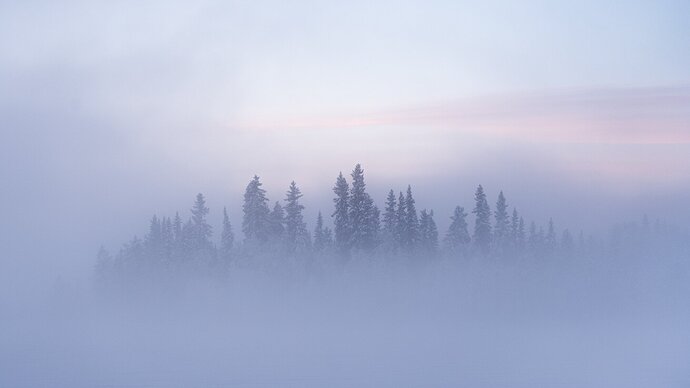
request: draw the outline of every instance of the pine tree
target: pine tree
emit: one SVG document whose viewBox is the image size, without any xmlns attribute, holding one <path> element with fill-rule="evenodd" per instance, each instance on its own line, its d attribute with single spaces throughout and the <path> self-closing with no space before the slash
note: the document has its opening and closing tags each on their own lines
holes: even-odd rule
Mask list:
<svg viewBox="0 0 690 388">
<path fill-rule="evenodd" d="M 161 223 L 162 227 L 161 234 L 163 242 L 163 248 L 165 261 L 169 262 L 171 256 L 174 248 L 174 235 L 172 223 L 170 217 L 164 217 Z"/>
<path fill-rule="evenodd" d="M 518 249 L 519 220 L 519 216 L 516 208 L 513 208 L 510 224 L 510 230 L 509 234 L 510 236 L 509 241 L 510 239 L 510 245 L 512 249 Z"/>
<path fill-rule="evenodd" d="M 200 250 L 207 249 L 213 246 L 209 238 L 212 236 L 212 228 L 206 220 L 209 210 L 206 206 L 206 202 L 203 194 L 200 193 L 196 195 L 196 200 L 192 209 L 191 210 L 192 215 L 191 219 L 192 225 L 192 231 L 193 247 Z"/>
<path fill-rule="evenodd" d="M 428 222 L 429 215 L 426 209 L 422 209 L 419 214 L 419 246 L 422 250 L 426 250 L 426 246 L 427 242 L 426 239 L 428 232 L 428 227 L 429 229 Z"/>
<path fill-rule="evenodd" d="M 381 220 L 380 221 L 381 214 L 379 208 L 374 204 L 372 199 L 370 197 L 371 205 L 370 216 L 368 221 L 369 229 L 369 248 L 371 249 L 377 247 L 381 242 L 380 238 Z"/>
<path fill-rule="evenodd" d="M 420 247 L 425 254 L 434 255 L 438 247 L 438 233 L 436 225 L 433 219 L 433 211 L 427 212 L 427 210 L 423 209 L 420 214 L 419 228 L 420 238 Z"/>
<path fill-rule="evenodd" d="M 331 251 L 334 245 L 333 234 L 332 230 L 328 227 L 324 227 L 323 234 L 323 238 L 326 252 L 327 251 Z"/>
<path fill-rule="evenodd" d="M 552 252 L 556 249 L 557 245 L 557 240 L 556 233 L 553 221 L 551 218 L 549 219 L 548 230 L 545 242 L 546 244 L 546 248 L 550 251 L 548 252 Z"/>
<path fill-rule="evenodd" d="M 341 171 L 338 177 L 333 190 L 336 196 L 333 201 L 335 205 L 335 210 L 332 216 L 334 219 L 335 246 L 339 253 L 346 254 L 349 252 L 351 239 L 351 229 L 349 215 L 349 186 L 346 180 L 343 176 Z"/>
<path fill-rule="evenodd" d="M 182 261 L 183 257 L 185 253 L 185 238 L 183 234 L 183 224 L 179 212 L 175 212 L 175 217 L 173 223 L 173 241 L 172 248 L 170 256 L 170 260 L 171 264 L 173 264 Z"/>
<path fill-rule="evenodd" d="M 434 210 L 430 210 L 428 218 L 428 223 L 426 239 L 429 250 L 434 253 L 438 250 L 438 229 L 434 219 Z"/>
<path fill-rule="evenodd" d="M 162 229 L 161 222 L 155 214 L 151 219 L 150 224 L 149 231 L 145 238 L 145 244 L 152 250 L 156 250 L 162 246 Z"/>
<path fill-rule="evenodd" d="M 399 249 L 407 249 L 406 238 L 408 231 L 406 222 L 406 218 L 407 210 L 405 204 L 405 198 L 402 192 L 399 192 L 398 205 L 396 212 L 396 228 L 395 233 L 396 247 Z"/>
<path fill-rule="evenodd" d="M 464 207 L 456 206 L 454 213 L 451 217 L 451 223 L 447 232 L 444 240 L 446 248 L 452 253 L 456 254 L 465 252 L 467 246 L 470 242 L 470 236 L 468 230 L 468 225 L 466 219 L 468 214 L 464 212 Z"/>
<path fill-rule="evenodd" d="M 221 236 L 220 253 L 221 259 L 226 260 L 231 259 L 234 242 L 234 235 L 226 208 L 223 208 L 223 226 Z"/>
<path fill-rule="evenodd" d="M 285 233 L 285 214 L 284 209 L 280 203 L 276 201 L 272 211 L 270 212 L 269 217 L 269 239 L 274 242 L 279 243 L 283 240 Z"/>
<path fill-rule="evenodd" d="M 386 204 L 383 215 L 382 238 L 383 250 L 389 253 L 393 253 L 397 250 L 396 237 L 397 224 L 396 205 L 396 197 L 393 190 L 391 189 L 387 197 Z"/>
<path fill-rule="evenodd" d="M 473 239 L 475 245 L 481 253 L 488 254 L 491 242 L 491 228 L 490 217 L 491 215 L 489 206 L 482 186 L 480 184 L 475 193 L 475 207 L 472 212 L 476 215 Z"/>
<path fill-rule="evenodd" d="M 321 252 L 325 250 L 327 245 L 325 231 L 323 223 L 323 218 L 321 213 L 319 210 L 318 214 L 316 224 L 314 231 L 314 236 L 313 240 L 314 242 L 313 247 L 315 252 Z"/>
<path fill-rule="evenodd" d="M 524 250 L 526 241 L 526 237 L 525 224 L 523 217 L 519 217 L 519 223 L 516 241 L 516 245 L 519 251 L 520 250 Z"/>
<path fill-rule="evenodd" d="M 144 245 L 146 252 L 145 260 L 149 261 L 153 265 L 159 265 L 163 263 L 165 259 L 165 247 L 163 237 L 163 223 L 155 214 L 150 221 L 149 231 L 144 240 Z"/>
<path fill-rule="evenodd" d="M 406 234 L 404 236 L 403 245 L 408 252 L 413 252 L 418 248 L 420 239 L 419 226 L 419 221 L 415 205 L 415 201 L 412 194 L 411 186 L 409 184 L 407 190 L 405 197 L 405 216 L 404 221 Z"/>
<path fill-rule="evenodd" d="M 496 205 L 496 209 L 494 213 L 495 220 L 494 235 L 493 234 L 494 245 L 499 253 L 503 253 L 507 247 L 509 239 L 509 229 L 510 231 L 509 216 L 507 210 L 507 205 L 505 197 L 502 191 L 500 191 Z"/>
<path fill-rule="evenodd" d="M 268 200 L 265 194 L 265 190 L 261 188 L 262 184 L 258 176 L 255 175 L 246 188 L 244 196 L 242 229 L 245 236 L 245 241 L 253 245 L 264 243 L 267 241 L 270 234 L 269 209 L 267 204 Z"/>
<path fill-rule="evenodd" d="M 303 251 L 307 249 L 310 241 L 302 213 L 304 206 L 300 204 L 299 200 L 303 195 L 294 181 L 292 181 L 286 194 L 286 204 L 285 208 L 286 212 L 285 223 L 286 241 L 288 252 L 293 252 L 296 250 Z"/>
<path fill-rule="evenodd" d="M 357 164 L 352 173 L 352 185 L 350 190 L 349 203 L 349 218 L 351 230 L 351 246 L 359 250 L 369 250 L 376 246 L 377 219 L 377 211 L 372 199 L 366 191 L 366 185 L 364 181 L 364 171 L 359 163 Z"/>
<path fill-rule="evenodd" d="M 181 243 L 182 239 L 182 222 L 181 217 L 180 217 L 178 212 L 176 212 L 174 220 L 173 229 L 173 233 L 175 242 L 179 245 Z"/>
</svg>

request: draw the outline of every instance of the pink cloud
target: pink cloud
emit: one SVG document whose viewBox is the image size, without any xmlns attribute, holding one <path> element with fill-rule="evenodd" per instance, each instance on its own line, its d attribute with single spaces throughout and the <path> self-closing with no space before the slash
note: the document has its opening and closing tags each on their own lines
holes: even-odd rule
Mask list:
<svg viewBox="0 0 690 388">
<path fill-rule="evenodd" d="M 394 126 L 450 135 L 478 135 L 534 142 L 655 144 L 690 144 L 690 87 L 603 89 L 489 97 L 466 99 L 442 103 L 374 110 L 341 115 L 284 118 L 271 121 L 255 121 L 239 125 L 246 129 L 320 131 L 365 127 L 375 130 L 379 128 Z"/>
</svg>

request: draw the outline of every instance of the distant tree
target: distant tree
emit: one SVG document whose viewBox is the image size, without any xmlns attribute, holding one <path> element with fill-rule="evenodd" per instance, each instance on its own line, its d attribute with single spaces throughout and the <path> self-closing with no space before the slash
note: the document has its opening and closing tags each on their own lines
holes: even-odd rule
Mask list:
<svg viewBox="0 0 690 388">
<path fill-rule="evenodd" d="M 325 243 L 325 250 L 330 251 L 331 251 L 334 245 L 333 234 L 332 230 L 328 227 L 324 227 L 323 232 L 323 239 Z"/>
<path fill-rule="evenodd" d="M 269 209 L 267 204 L 268 200 L 265 194 L 265 190 L 261 188 L 262 184 L 258 176 L 255 175 L 247 186 L 244 194 L 243 217 L 242 229 L 245 236 L 245 241 L 251 245 L 261 244 L 266 242 L 270 234 Z"/>
<path fill-rule="evenodd" d="M 464 212 L 464 207 L 456 206 L 454 213 L 451 217 L 451 223 L 444 239 L 444 242 L 447 250 L 454 254 L 462 253 L 466 251 L 466 247 L 470 242 L 470 236 L 468 230 L 468 226 L 466 218 L 468 214 Z"/>
<path fill-rule="evenodd" d="M 562 250 L 566 253 L 570 253 L 573 251 L 574 245 L 574 241 L 572 236 L 569 230 L 565 229 L 562 234 L 561 240 L 561 244 L 560 245 Z"/>
<path fill-rule="evenodd" d="M 180 245 L 182 241 L 183 237 L 182 236 L 182 220 L 178 212 L 176 212 L 173 225 L 173 231 L 174 239 L 177 245 Z"/>
<path fill-rule="evenodd" d="M 406 216 L 407 212 L 405 198 L 401 191 L 398 198 L 398 206 L 396 210 L 396 215 L 395 219 L 396 221 L 395 234 L 396 248 L 399 249 L 407 249 L 406 239 L 408 234 L 408 230 L 406 220 Z"/>
<path fill-rule="evenodd" d="M 513 210 L 510 222 L 510 229 L 509 233 L 510 237 L 510 245 L 513 250 L 518 249 L 519 243 L 518 245 L 519 223 L 519 215 L 515 207 Z"/>
<path fill-rule="evenodd" d="M 374 204 L 372 199 L 370 197 L 371 205 L 371 209 L 369 222 L 370 236 L 370 248 L 374 248 L 381 244 L 381 239 L 381 213 L 378 207 Z"/>
<path fill-rule="evenodd" d="M 316 224 L 314 231 L 313 246 L 315 252 L 321 252 L 325 250 L 327 245 L 325 229 L 323 222 L 323 218 L 321 213 L 319 210 L 318 214 Z"/>
<path fill-rule="evenodd" d="M 172 222 L 169 217 L 163 217 L 161 224 L 161 236 L 162 238 L 164 255 L 166 262 L 169 262 L 171 256 L 174 248 L 174 234 Z"/>
<path fill-rule="evenodd" d="M 496 205 L 496 210 L 494 211 L 495 223 L 493 238 L 495 249 L 500 253 L 504 253 L 509 244 L 510 228 L 510 222 L 507 210 L 508 207 L 506 201 L 503 191 L 500 191 Z"/>
<path fill-rule="evenodd" d="M 359 250 L 370 250 L 376 245 L 377 211 L 371 198 L 366 191 L 366 185 L 364 181 L 364 171 L 359 163 L 357 164 L 352 173 L 352 185 L 350 190 L 349 203 L 349 218 L 351 230 L 351 246 Z"/>
<path fill-rule="evenodd" d="M 269 217 L 269 240 L 278 243 L 282 242 L 285 234 L 285 214 L 284 209 L 280 203 L 276 201 L 272 211 L 270 212 Z"/>
<path fill-rule="evenodd" d="M 223 220 L 221 236 L 220 249 L 220 255 L 221 259 L 228 261 L 232 256 L 232 252 L 234 243 L 234 235 L 226 208 L 223 208 Z"/>
<path fill-rule="evenodd" d="M 396 238 L 397 229 L 396 198 L 393 190 L 390 190 L 386 202 L 386 206 L 384 210 L 382 224 L 382 242 L 384 251 L 388 253 L 395 253 L 397 249 Z"/>
<path fill-rule="evenodd" d="M 212 245 L 210 238 L 212 235 L 212 226 L 207 222 L 206 218 L 209 212 L 209 208 L 206 207 L 206 202 L 202 193 L 197 194 L 195 203 L 191 210 L 192 215 L 191 220 L 192 228 L 191 232 L 192 232 L 191 238 L 192 240 L 193 248 L 199 250 L 211 249 Z"/>
<path fill-rule="evenodd" d="M 438 248 L 438 231 L 433 216 L 433 210 L 429 212 L 425 209 L 423 209 L 420 214 L 419 228 L 420 234 L 420 246 L 423 252 L 428 255 L 434 255 Z"/>
<path fill-rule="evenodd" d="M 340 254 L 346 254 L 349 252 L 351 239 L 351 230 L 349 214 L 349 205 L 350 201 L 349 196 L 349 186 L 346 180 L 343 176 L 341 172 L 337 178 L 336 183 L 333 189 L 336 196 L 333 201 L 335 205 L 335 210 L 332 216 L 334 220 L 335 247 Z"/>
<path fill-rule="evenodd" d="M 550 252 L 553 252 L 557 247 L 557 240 L 555 228 L 554 224 L 552 219 L 550 217 L 548 225 L 548 230 L 545 241 L 546 247 Z"/>
<path fill-rule="evenodd" d="M 157 253 L 161 250 L 163 246 L 162 229 L 161 223 L 157 216 L 154 214 L 150 222 L 149 231 L 145 238 L 145 244 L 151 253 Z"/>
<path fill-rule="evenodd" d="M 415 201 L 412 194 L 411 186 L 409 184 L 407 190 L 405 197 L 405 217 L 404 221 L 406 233 L 403 240 L 403 247 L 409 252 L 414 252 L 418 247 L 420 238 L 419 227 L 419 221 L 415 205 Z"/>
<path fill-rule="evenodd" d="M 517 249 L 521 251 L 524 250 L 526 242 L 526 238 L 525 223 L 523 217 L 520 217 L 519 220 L 518 229 L 516 239 L 516 245 Z"/>
<path fill-rule="evenodd" d="M 475 207 L 472 212 L 476 215 L 473 239 L 476 246 L 481 253 L 488 254 L 491 242 L 491 225 L 490 221 L 491 213 L 482 185 L 479 185 L 475 193 Z"/>
<path fill-rule="evenodd" d="M 303 195 L 294 181 L 292 181 L 286 194 L 286 202 L 285 209 L 286 213 L 285 222 L 286 244 L 289 253 L 297 251 L 303 252 L 310 247 L 310 238 L 306 228 L 302 213 L 304 207 L 299 201 Z"/>
</svg>

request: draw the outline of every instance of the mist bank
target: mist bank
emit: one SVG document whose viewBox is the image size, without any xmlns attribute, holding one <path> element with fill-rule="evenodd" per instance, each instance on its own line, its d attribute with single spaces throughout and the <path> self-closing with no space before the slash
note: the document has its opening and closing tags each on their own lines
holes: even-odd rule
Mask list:
<svg viewBox="0 0 690 388">
<path fill-rule="evenodd" d="M 414 265 L 391 264 L 381 260 L 353 260 L 346 266 L 336 265 L 317 271 L 268 271 L 251 268 L 236 268 L 223 279 L 187 278 L 175 285 L 150 279 L 147 286 L 126 289 L 95 290 L 57 288 L 39 304 L 24 303 L 19 299 L 6 306 L 0 334 L 1 386 L 151 386 L 172 387 L 196 385 L 247 386 L 450 386 L 465 385 L 527 387 L 537 385 L 577 387 L 611 387 L 686 386 L 688 381 L 690 306 L 688 302 L 690 267 L 684 253 L 660 256 L 652 252 L 629 260 L 624 256 L 605 261 L 584 257 L 552 257 L 550 262 L 478 260 L 458 261 L 436 260 Z"/>
</svg>

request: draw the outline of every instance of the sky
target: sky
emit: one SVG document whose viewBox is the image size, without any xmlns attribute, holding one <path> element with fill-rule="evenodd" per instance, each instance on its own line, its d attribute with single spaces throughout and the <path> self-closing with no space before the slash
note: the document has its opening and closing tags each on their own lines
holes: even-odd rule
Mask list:
<svg viewBox="0 0 690 388">
<path fill-rule="evenodd" d="M 475 186 L 483 183 L 493 204 L 500 189 L 527 218 L 544 224 L 551 215 L 561 227 L 601 231 L 603 218 L 613 223 L 639 218 L 645 213 L 680 223 L 690 215 L 686 201 L 690 180 L 690 5 L 685 1 L 521 1 L 336 1 L 183 1 L 60 2 L 25 1 L 0 3 L 0 202 L 7 221 L 0 228 L 4 267 L 15 261 L 49 263 L 51 273 L 89 267 L 100 243 L 114 250 L 124 241 L 144 231 L 151 214 L 186 214 L 197 191 L 207 194 L 214 221 L 226 205 L 238 230 L 242 191 L 253 174 L 261 175 L 271 200 L 281 199 L 293 178 L 302 189 L 310 223 L 318 210 L 330 213 L 330 189 L 339 171 L 349 172 L 356 163 L 363 163 L 370 190 L 380 205 L 388 189 L 403 190 L 412 183 L 419 208 L 433 208 L 442 227 L 456 204 L 470 208 Z"/>
</svg>

